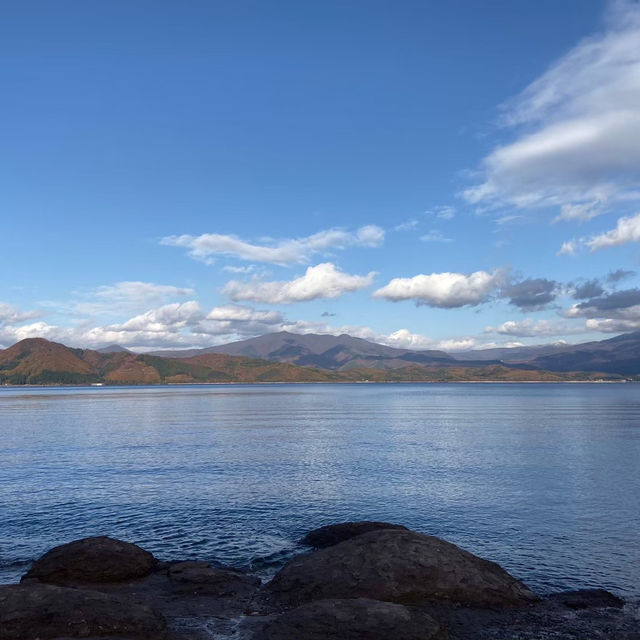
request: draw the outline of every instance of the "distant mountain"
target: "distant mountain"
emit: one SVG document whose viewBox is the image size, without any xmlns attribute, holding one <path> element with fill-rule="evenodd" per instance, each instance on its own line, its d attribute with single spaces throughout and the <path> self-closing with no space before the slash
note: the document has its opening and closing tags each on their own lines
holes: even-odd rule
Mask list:
<svg viewBox="0 0 640 640">
<path fill-rule="evenodd" d="M 606 373 L 615 373 L 627 376 L 640 375 L 640 332 L 633 332 L 605 340 L 576 344 L 559 343 L 535 346 L 468 351 L 459 353 L 455 357 L 466 361 L 496 358 L 509 365 L 527 365 L 533 368 L 559 372 L 576 371 L 598 371 Z"/>
<path fill-rule="evenodd" d="M 261 358 L 277 362 L 285 362 L 301 366 L 309 366 L 332 371 L 343 371 L 354 368 L 399 369 L 415 364 L 432 366 L 433 365 L 458 366 L 465 364 L 442 351 L 432 350 L 419 351 L 394 348 L 344 334 L 337 336 L 321 334 L 297 334 L 286 332 L 278 332 L 228 344 L 200 349 L 181 351 L 157 351 L 154 355 L 183 358 L 215 353 Z M 481 364 L 496 364 L 496 361 Z M 470 366 L 479 366 L 474 361 Z"/>
<path fill-rule="evenodd" d="M 452 359 L 430 364 L 406 361 L 402 367 L 378 368 L 356 366 L 339 371 L 329 371 L 314 367 L 303 367 L 289 363 L 216 353 L 204 353 L 188 358 L 168 358 L 147 354 L 136 354 L 128 352 L 106 353 L 90 350 L 71 348 L 39 338 L 22 341 L 0 352 L 0 384 L 134 384 L 232 382 L 250 383 L 261 382 L 356 382 L 419 381 L 442 382 L 471 381 L 554 381 L 599 379 L 603 374 L 540 371 L 532 367 L 522 368 L 498 364 L 469 367 Z M 612 379 L 620 378 L 613 373 Z"/>
<path fill-rule="evenodd" d="M 95 350 L 99 353 L 132 353 L 128 349 L 116 344 L 112 344 Z"/>
<path fill-rule="evenodd" d="M 489 360 L 497 360 L 507 363 L 521 363 L 528 362 L 539 356 L 554 354 L 563 350 L 571 346 L 565 342 L 530 346 L 492 348 L 462 351 L 451 354 L 456 360 L 472 361 Z"/>
<path fill-rule="evenodd" d="M 571 371 L 598 371 L 632 376 L 640 374 L 640 332 L 633 332 L 602 341 L 597 341 L 574 345 L 569 345 L 551 354 L 539 355 L 528 362 L 537 368 L 560 372 Z"/>
<path fill-rule="evenodd" d="M 469 368 L 502 365 L 523 370 L 535 369 L 562 372 L 574 371 L 612 373 L 628 376 L 640 375 L 640 331 L 605 340 L 573 345 L 561 343 L 521 347 L 476 350 L 450 354 L 442 351 L 399 349 L 343 334 L 338 336 L 319 334 L 298 334 L 280 332 L 222 345 L 200 349 L 154 352 L 158 357 L 187 358 L 209 354 L 223 354 L 259 358 L 275 362 L 284 362 L 301 366 L 310 366 L 329 371 L 346 371 L 354 369 L 367 369 L 400 370 L 414 365 Z"/>
</svg>

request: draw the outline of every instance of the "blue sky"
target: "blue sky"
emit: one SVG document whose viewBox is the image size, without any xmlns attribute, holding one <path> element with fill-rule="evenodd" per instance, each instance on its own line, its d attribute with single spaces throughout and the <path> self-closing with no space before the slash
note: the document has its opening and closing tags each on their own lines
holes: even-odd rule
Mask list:
<svg viewBox="0 0 640 640">
<path fill-rule="evenodd" d="M 591 1 L 514 0 L 426 2 L 207 2 L 118 1 L 97 3 L 3 2 L 0 22 L 2 139 L 0 162 L 3 274 L 0 284 L 0 346 L 37 335 L 76 346 L 100 346 L 115 342 L 137 349 L 211 345 L 284 329 L 296 332 L 349 333 L 400 347 L 448 349 L 604 338 L 640 328 L 640 47 L 640 4 L 629 1 Z"/>
</svg>

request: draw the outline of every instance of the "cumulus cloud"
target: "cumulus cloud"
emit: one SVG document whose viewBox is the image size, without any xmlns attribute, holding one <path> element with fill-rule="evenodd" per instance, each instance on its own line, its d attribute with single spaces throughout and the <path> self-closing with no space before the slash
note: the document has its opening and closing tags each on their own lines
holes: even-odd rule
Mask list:
<svg viewBox="0 0 640 640">
<path fill-rule="evenodd" d="M 606 281 L 614 285 L 623 280 L 635 276 L 636 272 L 632 270 L 626 270 L 620 268 L 609 272 L 606 277 Z"/>
<path fill-rule="evenodd" d="M 559 217 L 563 220 L 587 220 L 605 211 L 607 203 L 638 198 L 637 190 L 640 181 L 640 3 L 619 0 L 608 16 L 608 24 L 603 32 L 582 41 L 554 64 L 517 97 L 505 106 L 503 124 L 515 131 L 515 140 L 494 149 L 482 162 L 480 182 L 462 193 L 467 201 L 485 207 L 510 205 L 523 208 L 530 207 L 554 206 L 562 208 Z"/>
<path fill-rule="evenodd" d="M 580 300 L 597 297 L 601 295 L 605 292 L 600 282 L 596 279 L 592 279 L 583 281 L 574 285 L 574 288 L 572 292 L 572 297 Z"/>
<path fill-rule="evenodd" d="M 314 254 L 327 254 L 330 250 L 343 249 L 351 246 L 372 247 L 382 246 L 386 232 L 381 227 L 374 225 L 366 225 L 354 231 L 348 231 L 336 228 L 322 231 L 307 237 L 259 243 L 251 243 L 232 235 L 213 234 L 209 233 L 197 236 L 189 235 L 169 236 L 162 239 L 160 244 L 186 248 L 192 258 L 211 263 L 216 255 L 230 256 L 240 259 L 280 265 L 287 265 L 308 262 Z"/>
<path fill-rule="evenodd" d="M 526 319 L 521 321 L 507 321 L 495 327 L 492 326 L 486 327 L 485 332 L 517 337 L 548 337 L 580 333 L 584 333 L 585 329 L 582 327 L 569 326 L 565 323 L 560 323 L 556 321 L 544 320 L 534 321 L 530 319 Z"/>
<path fill-rule="evenodd" d="M 575 304 L 566 313 L 567 317 L 623 317 L 627 309 L 636 307 L 640 307 L 640 289 L 637 288 L 616 291 Z"/>
<path fill-rule="evenodd" d="M 588 319 L 585 326 L 590 330 L 605 333 L 619 333 L 640 330 L 640 306 L 627 311 L 627 318 Z"/>
<path fill-rule="evenodd" d="M 522 311 L 531 311 L 540 310 L 544 308 L 556 298 L 559 284 L 555 281 L 542 278 L 529 278 L 518 282 L 512 283 L 504 287 L 503 291 L 503 295 L 509 299 L 509 303 L 520 308 Z"/>
<path fill-rule="evenodd" d="M 565 316 L 569 318 L 586 318 L 586 327 L 591 330 L 609 333 L 632 331 L 640 329 L 640 289 L 635 287 L 630 289 L 608 292 L 573 305 L 565 311 Z"/>
<path fill-rule="evenodd" d="M 433 273 L 428 275 L 422 274 L 409 278 L 394 278 L 385 286 L 374 292 L 374 297 L 381 298 L 395 302 L 406 300 L 414 300 L 416 304 L 444 308 L 452 308 L 466 306 L 474 306 L 486 301 L 505 280 L 505 274 L 503 270 L 497 269 L 491 272 L 479 271 L 467 275 L 459 273 Z"/>
<path fill-rule="evenodd" d="M 112 325 L 113 330 L 126 331 L 164 332 L 171 329 L 175 330 L 180 329 L 193 324 L 204 317 L 203 311 L 197 301 L 193 300 L 182 303 L 173 303 L 156 308 L 134 317 L 119 325 Z"/>
<path fill-rule="evenodd" d="M 254 301 L 275 304 L 287 304 L 308 301 L 320 298 L 336 298 L 348 292 L 352 292 L 362 289 L 371 285 L 375 276 L 375 272 L 371 272 L 365 276 L 351 275 L 339 270 L 333 263 L 322 263 L 315 266 L 308 267 L 304 275 L 289 281 L 276 281 L 266 282 L 256 278 L 248 282 L 230 281 L 222 289 L 222 293 L 228 296 L 235 301 Z"/>
</svg>

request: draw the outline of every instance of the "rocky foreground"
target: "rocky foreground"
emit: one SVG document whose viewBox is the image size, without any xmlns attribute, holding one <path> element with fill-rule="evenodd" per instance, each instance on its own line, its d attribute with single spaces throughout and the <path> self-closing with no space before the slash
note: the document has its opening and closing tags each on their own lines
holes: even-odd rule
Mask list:
<svg viewBox="0 0 640 640">
<path fill-rule="evenodd" d="M 35 562 L 20 584 L 0 586 L 0 640 L 19 640 L 89 638 L 179 640 L 213 638 L 250 640 L 640 640 L 640 619 L 629 604 L 603 590 L 586 590 L 539 597 L 501 567 L 437 538 L 410 531 L 399 525 L 366 522 L 332 525 L 311 532 L 301 541 L 316 549 L 291 560 L 266 585 L 257 577 L 229 568 L 213 567 L 205 562 L 161 562 L 136 545 L 104 537 L 87 538 L 54 548 Z"/>
</svg>

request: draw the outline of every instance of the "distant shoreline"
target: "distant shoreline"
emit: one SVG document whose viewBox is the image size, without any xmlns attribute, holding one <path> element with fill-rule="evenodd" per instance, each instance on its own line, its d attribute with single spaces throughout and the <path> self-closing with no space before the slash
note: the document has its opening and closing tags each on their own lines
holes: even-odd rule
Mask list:
<svg viewBox="0 0 640 640">
<path fill-rule="evenodd" d="M 249 382 L 236 381 L 216 382 L 176 382 L 149 384 L 126 383 L 118 384 L 105 383 L 99 386 L 90 384 L 22 384 L 2 384 L 0 388 L 73 388 L 94 389 L 128 387 L 171 387 L 194 386 L 230 386 L 235 385 L 250 386 L 273 385 L 379 385 L 402 384 L 423 384 L 427 385 L 442 384 L 450 385 L 461 384 L 503 384 L 508 385 L 523 384 L 632 384 L 638 381 L 628 380 L 467 380 L 445 381 L 424 380 L 388 381 L 370 381 L 271 381 Z"/>
</svg>

